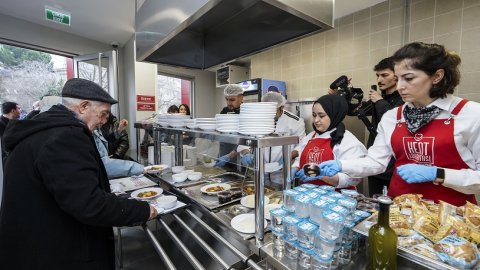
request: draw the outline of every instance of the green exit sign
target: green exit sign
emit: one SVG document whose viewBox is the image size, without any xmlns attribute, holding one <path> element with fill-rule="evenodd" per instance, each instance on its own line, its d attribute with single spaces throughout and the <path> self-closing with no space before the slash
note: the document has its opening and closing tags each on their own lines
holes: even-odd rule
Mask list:
<svg viewBox="0 0 480 270">
<path fill-rule="evenodd" d="M 62 24 L 69 25 L 70 27 L 70 14 L 68 14 L 45 8 L 45 19 L 51 21 L 56 22 Z"/>
</svg>

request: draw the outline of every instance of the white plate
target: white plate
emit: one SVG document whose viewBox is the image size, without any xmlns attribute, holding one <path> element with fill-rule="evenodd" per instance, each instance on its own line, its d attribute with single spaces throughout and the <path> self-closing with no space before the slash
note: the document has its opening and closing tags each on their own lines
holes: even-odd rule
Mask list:
<svg viewBox="0 0 480 270">
<path fill-rule="evenodd" d="M 245 103 L 241 104 L 241 107 L 266 107 L 271 106 L 276 107 L 277 105 L 277 103 L 275 102 L 257 102 L 253 103 L 254 102 L 250 103 Z"/>
<path fill-rule="evenodd" d="M 170 167 L 166 164 L 161 164 L 157 165 L 153 165 L 144 167 L 147 173 L 154 173 L 159 172 L 165 169 L 169 168 Z"/>
<path fill-rule="evenodd" d="M 235 216 L 231 221 L 231 226 L 236 230 L 242 233 L 251 234 L 255 233 L 255 214 L 242 214 Z M 267 220 L 264 220 L 264 228 L 268 227 L 267 226 Z"/>
<path fill-rule="evenodd" d="M 206 131 L 214 131 L 216 129 L 216 125 L 197 125 L 197 128 L 199 128 Z"/>
<path fill-rule="evenodd" d="M 265 219 L 269 220 L 271 219 L 270 216 L 270 210 L 277 208 L 283 207 L 282 206 L 282 204 L 267 204 L 269 205 L 265 205 L 264 210 L 265 208 L 264 215 Z"/>
<path fill-rule="evenodd" d="M 220 191 L 212 192 L 208 192 L 207 189 L 212 187 L 219 186 L 223 187 L 223 189 L 222 191 L 228 190 L 232 187 L 228 184 L 224 183 L 214 183 L 216 184 L 212 184 L 206 185 L 201 187 L 201 192 L 210 195 L 215 195 L 219 192 L 222 192 Z"/>
<path fill-rule="evenodd" d="M 136 190 L 131 193 L 131 197 L 140 200 L 150 200 L 156 198 L 162 194 L 163 190 L 162 188 L 150 187 L 148 188 L 144 188 Z M 147 191 L 152 191 L 158 193 L 155 195 L 147 198 L 139 197 L 139 194 L 143 192 L 149 192 Z"/>
<path fill-rule="evenodd" d="M 252 195 L 248 195 L 242 198 L 240 202 L 241 204 L 242 205 L 249 208 L 255 208 L 255 194 L 250 194 Z M 265 196 L 264 197 L 264 205 L 268 205 L 269 203 L 269 198 Z"/>
<path fill-rule="evenodd" d="M 273 133 L 271 132 L 262 132 L 246 131 L 239 131 L 240 134 L 254 136 L 262 136 L 262 137 L 266 135 Z"/>
<path fill-rule="evenodd" d="M 217 128 L 216 130 L 223 133 L 238 133 L 238 129 L 229 129 L 221 128 Z"/>
</svg>

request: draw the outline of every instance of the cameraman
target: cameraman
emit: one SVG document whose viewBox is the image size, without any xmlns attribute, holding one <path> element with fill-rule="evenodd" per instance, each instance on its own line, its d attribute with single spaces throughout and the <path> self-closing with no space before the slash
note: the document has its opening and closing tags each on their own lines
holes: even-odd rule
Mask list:
<svg viewBox="0 0 480 270">
<path fill-rule="evenodd" d="M 365 113 L 372 116 L 372 124 L 376 131 L 379 122 L 386 111 L 401 105 L 404 103 L 396 88 L 398 80 L 394 73 L 394 63 L 390 57 L 381 60 L 378 64 L 373 67 L 377 78 L 377 83 L 381 93 L 374 90 L 373 89 L 369 91 L 369 100 L 374 104 L 369 111 L 368 109 Z M 395 160 L 392 158 L 385 172 L 379 175 L 369 176 L 368 182 L 369 190 L 369 195 L 382 193 L 383 185 L 388 187 L 393 173 L 393 165 Z M 367 144 L 367 148 L 373 145 L 376 135 L 371 133 L 370 133 Z"/>
</svg>

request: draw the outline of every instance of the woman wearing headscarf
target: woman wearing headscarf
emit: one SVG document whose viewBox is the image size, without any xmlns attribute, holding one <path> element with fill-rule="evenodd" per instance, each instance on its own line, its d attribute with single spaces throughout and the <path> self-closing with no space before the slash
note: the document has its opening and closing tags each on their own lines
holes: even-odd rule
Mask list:
<svg viewBox="0 0 480 270">
<path fill-rule="evenodd" d="M 345 129 L 343 122 L 348 110 L 348 104 L 344 98 L 338 95 L 325 95 L 316 100 L 312 106 L 313 128 L 315 130 L 304 137 L 296 149 L 299 153 L 292 166 L 292 176 L 299 179 L 303 182 L 309 182 L 318 185 L 323 185 L 328 184 L 340 188 L 345 188 L 351 186 L 356 186 L 361 180 L 361 178 L 352 178 L 343 173 L 339 173 L 331 177 L 313 177 L 307 176 L 302 168 L 305 165 L 310 163 L 319 164 L 324 161 L 336 159 L 346 159 L 359 158 L 365 156 L 367 152 L 365 147 L 352 133 Z"/>
</svg>

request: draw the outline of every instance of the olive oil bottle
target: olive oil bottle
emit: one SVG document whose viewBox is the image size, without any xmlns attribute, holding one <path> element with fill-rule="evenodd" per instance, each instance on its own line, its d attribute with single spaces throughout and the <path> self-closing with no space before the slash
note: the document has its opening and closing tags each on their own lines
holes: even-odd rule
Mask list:
<svg viewBox="0 0 480 270">
<path fill-rule="evenodd" d="M 389 208 L 393 201 L 383 193 L 385 195 L 378 197 L 379 209 L 378 222 L 369 229 L 368 242 L 368 270 L 397 270 L 397 236 L 394 230 L 389 225 Z"/>
</svg>

